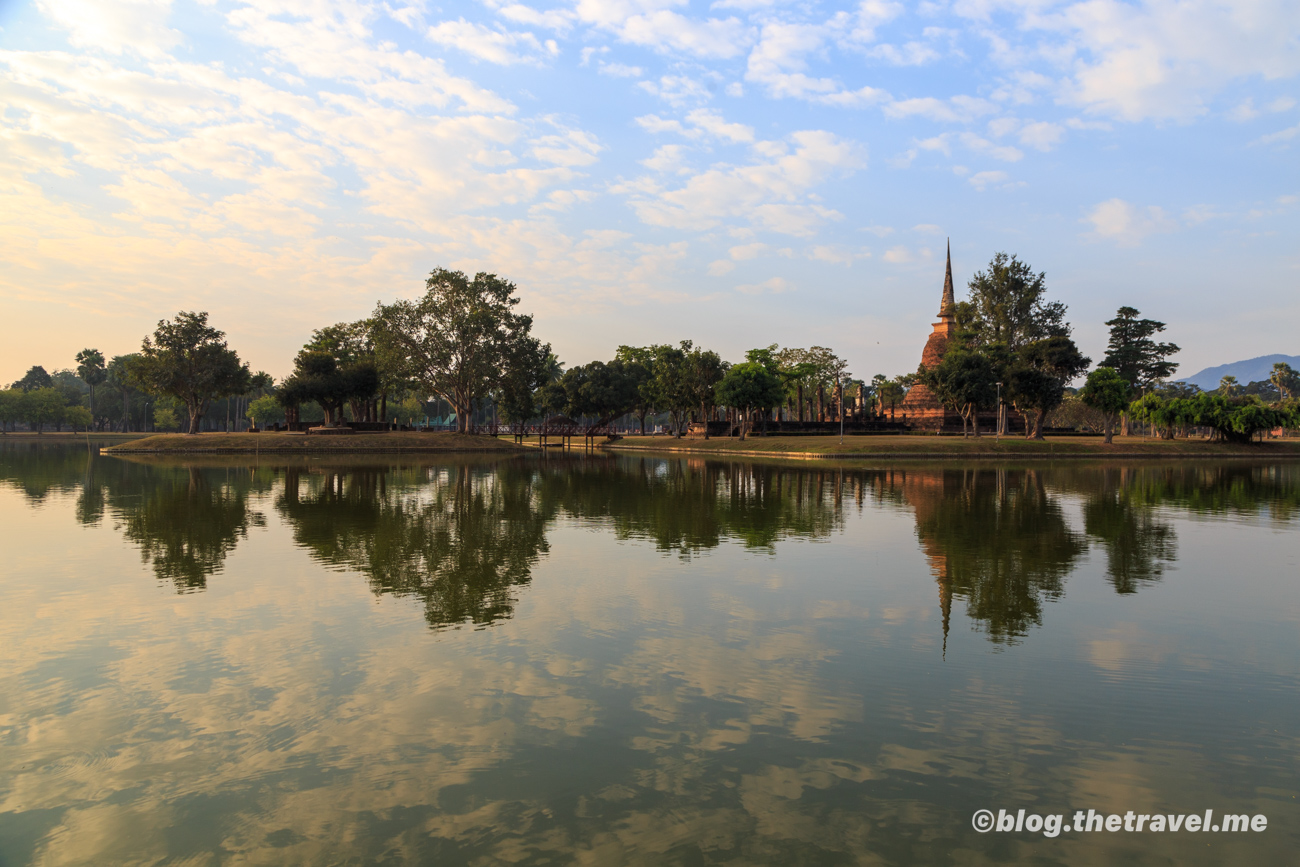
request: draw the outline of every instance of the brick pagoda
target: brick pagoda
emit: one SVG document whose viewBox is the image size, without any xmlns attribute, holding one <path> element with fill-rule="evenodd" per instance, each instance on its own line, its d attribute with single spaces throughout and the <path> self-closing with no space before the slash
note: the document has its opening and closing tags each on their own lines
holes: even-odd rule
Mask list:
<svg viewBox="0 0 1300 867">
<path fill-rule="evenodd" d="M 901 406 L 904 421 L 915 429 L 938 430 L 950 425 L 960 427 L 962 422 L 959 415 L 945 409 L 940 401 L 925 385 L 918 383 L 910 388 Z M 921 361 L 921 366 L 930 367 L 940 362 L 956 329 L 954 288 L 952 276 L 951 255 L 949 243 L 943 290 L 938 318 L 923 350 Z"/>
</svg>

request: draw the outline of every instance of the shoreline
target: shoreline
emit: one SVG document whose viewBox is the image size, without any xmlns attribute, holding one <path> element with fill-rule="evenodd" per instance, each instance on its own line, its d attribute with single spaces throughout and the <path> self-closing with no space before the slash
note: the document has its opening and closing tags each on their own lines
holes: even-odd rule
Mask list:
<svg viewBox="0 0 1300 867">
<path fill-rule="evenodd" d="M 487 453 L 513 455 L 525 452 L 527 448 L 491 436 L 438 432 L 429 433 L 399 432 L 360 433 L 351 435 L 317 436 L 288 433 L 222 433 L 210 432 L 193 435 L 175 433 L 157 434 L 118 445 L 101 448 L 99 453 L 106 456 L 123 455 L 265 454 L 272 455 L 315 454 L 366 454 L 441 453 L 452 454 Z"/>
<path fill-rule="evenodd" d="M 1106 446 L 1099 437 L 1053 437 L 1043 441 L 1005 439 L 999 443 L 985 436 L 979 439 L 898 435 L 889 437 L 853 438 L 842 444 L 830 437 L 752 437 L 745 440 L 722 438 L 709 440 L 642 437 L 596 442 L 597 450 L 604 453 L 652 453 L 698 457 L 737 457 L 798 460 L 972 461 L 1042 459 L 1179 459 L 1300 459 L 1300 439 L 1276 440 L 1250 445 L 1181 440 L 1167 441 L 1128 437 Z M 146 436 L 98 449 L 103 455 L 300 454 L 500 454 L 549 453 L 532 444 L 517 444 L 508 438 L 440 432 L 386 432 L 322 437 L 283 433 L 244 433 L 166 434 Z M 560 455 L 589 451 L 580 445 L 557 450 Z"/>
</svg>

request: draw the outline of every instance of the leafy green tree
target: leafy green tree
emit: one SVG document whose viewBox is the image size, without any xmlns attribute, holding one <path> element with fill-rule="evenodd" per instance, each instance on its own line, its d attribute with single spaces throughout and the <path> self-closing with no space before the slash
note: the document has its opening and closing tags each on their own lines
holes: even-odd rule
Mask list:
<svg viewBox="0 0 1300 867">
<path fill-rule="evenodd" d="M 530 334 L 533 317 L 513 312 L 518 303 L 515 284 L 491 274 L 478 272 L 472 280 L 462 272 L 436 268 L 427 278 L 425 296 L 415 301 L 398 301 L 390 305 L 379 304 L 374 315 L 376 347 L 383 366 L 448 401 L 456 413 L 459 430 L 467 432 L 475 401 L 498 388 L 509 373 L 510 361 L 533 353 L 522 345 L 538 343 Z"/>
<path fill-rule="evenodd" d="M 131 396 L 137 389 L 139 378 L 135 373 L 140 357 L 139 353 L 133 354 L 114 356 L 106 366 L 107 384 L 118 391 L 122 398 L 122 419 L 121 432 L 128 432 L 130 427 Z"/>
<path fill-rule="evenodd" d="M 209 326 L 207 312 L 196 313 L 181 311 L 173 321 L 161 320 L 153 335 L 144 339 L 139 360 L 132 367 L 134 377 L 144 390 L 156 395 L 173 396 L 184 406 L 188 416 L 188 434 L 197 434 L 202 419 L 213 400 L 247 391 L 252 377 L 249 369 L 227 345 L 224 333 Z"/>
<path fill-rule="evenodd" d="M 532 340 L 526 340 L 515 343 L 515 354 L 505 366 L 505 375 L 501 378 L 495 397 L 498 409 L 505 421 L 518 425 L 520 430 L 526 421 L 539 415 L 543 410 L 541 403 L 542 390 L 550 381 L 556 360 L 549 347 Z"/>
<path fill-rule="evenodd" d="M 773 370 L 759 361 L 751 360 L 731 367 L 715 387 L 716 400 L 718 404 L 734 408 L 741 412 L 741 439 L 745 438 L 748 429 L 752 428 L 751 415 L 754 410 L 764 411 L 779 405 L 785 396 L 785 390 L 780 379 Z"/>
<path fill-rule="evenodd" d="M 263 395 L 250 402 L 246 415 L 255 426 L 263 425 L 279 418 L 283 415 L 282 407 L 273 395 Z"/>
<path fill-rule="evenodd" d="M 0 390 L 0 434 L 7 434 L 10 427 L 18 421 L 23 420 L 23 411 L 22 402 L 23 392 L 15 387 L 10 389 Z"/>
<path fill-rule="evenodd" d="M 90 392 L 89 408 L 91 416 L 95 418 L 95 390 L 97 386 L 103 384 L 108 377 L 104 355 L 99 350 L 87 348 L 76 354 L 76 360 L 78 364 L 77 372 L 81 379 L 89 386 Z"/>
<path fill-rule="evenodd" d="M 331 353 L 307 348 L 300 351 L 295 360 L 295 370 L 282 386 L 280 402 L 291 400 L 294 406 L 306 401 L 316 401 L 325 412 L 325 426 L 330 427 L 343 425 L 343 404 L 356 400 L 369 399 L 379 388 L 379 377 L 374 362 L 360 361 L 342 367 Z"/>
<path fill-rule="evenodd" d="M 628 373 L 636 382 L 636 400 L 631 410 L 638 419 L 642 436 L 646 435 L 646 420 L 648 415 L 655 412 L 659 395 L 655 374 L 656 353 L 654 347 L 636 347 L 621 345 L 617 349 L 616 360 L 621 362 Z"/>
<path fill-rule="evenodd" d="M 38 389 L 53 387 L 53 382 L 47 371 L 41 365 L 35 365 L 28 369 L 23 378 L 13 383 L 10 387 L 26 392 Z"/>
<path fill-rule="evenodd" d="M 1277 389 L 1282 400 L 1286 400 L 1295 396 L 1300 389 L 1300 374 L 1284 361 L 1273 364 L 1270 380 Z"/>
<path fill-rule="evenodd" d="M 957 317 L 959 329 L 973 332 L 977 345 L 1001 344 L 1014 351 L 1031 342 L 1052 337 L 1068 337 L 1071 329 L 1065 320 L 1066 304 L 1045 300 L 1046 289 L 1045 272 L 1034 274 L 1031 267 L 1014 256 L 998 252 L 990 262 L 987 271 L 978 271 L 968 285 L 969 299 L 957 305 Z"/>
<path fill-rule="evenodd" d="M 1228 397 L 1235 396 L 1240 390 L 1240 384 L 1235 376 L 1229 375 L 1222 377 L 1218 389 L 1218 393 Z"/>
<path fill-rule="evenodd" d="M 692 399 L 686 388 L 686 357 L 691 345 L 690 341 L 683 341 L 679 347 L 663 344 L 650 347 L 653 355 L 652 378 L 654 398 L 656 409 L 669 412 L 672 430 L 679 437 L 684 430 Z"/>
<path fill-rule="evenodd" d="M 169 432 L 177 430 L 179 426 L 179 421 L 175 409 L 168 405 L 160 405 L 154 408 L 153 419 L 154 430 Z"/>
<path fill-rule="evenodd" d="M 729 365 L 715 352 L 692 347 L 686 349 L 683 372 L 683 396 L 690 400 L 690 407 L 699 407 L 699 421 L 707 422 L 710 409 L 715 405 L 714 396 L 714 387 L 723 378 Z M 690 341 L 683 341 L 684 347 L 690 345 Z"/>
<path fill-rule="evenodd" d="M 1135 389 L 1149 388 L 1157 382 L 1168 379 L 1178 367 L 1177 363 L 1168 361 L 1168 357 L 1179 352 L 1180 348 L 1172 343 L 1158 343 L 1152 337 L 1165 330 L 1165 323 L 1149 319 L 1139 319 L 1140 311 L 1131 307 L 1119 307 L 1115 318 L 1105 323 L 1110 329 L 1107 353 L 1100 365 L 1113 369 Z"/>
<path fill-rule="evenodd" d="M 41 435 L 46 424 L 61 423 L 67 404 L 64 394 L 57 388 L 50 386 L 26 391 L 20 400 L 19 406 L 22 418 Z"/>
<path fill-rule="evenodd" d="M 979 438 L 978 411 L 994 404 L 996 392 L 996 373 L 989 356 L 975 349 L 957 346 L 947 351 L 939 363 L 930 367 L 921 366 L 918 370 L 918 377 L 948 409 L 958 413 L 963 419 L 963 437 L 967 435 L 968 424 L 974 422 L 974 435 Z"/>
<path fill-rule="evenodd" d="M 1016 406 L 1026 417 L 1026 438 L 1043 439 L 1043 422 L 1047 414 L 1063 401 L 1066 384 L 1086 371 L 1091 360 L 1083 355 L 1069 337 L 1058 335 L 1023 345 L 1017 352 L 1007 374 L 1010 394 Z"/>
<path fill-rule="evenodd" d="M 608 363 L 596 361 L 568 369 L 555 387 L 563 391 L 564 401 L 561 411 L 572 417 L 590 417 L 588 431 L 592 431 L 629 412 L 638 399 L 637 383 L 634 376 L 621 361 L 616 359 Z"/>
<path fill-rule="evenodd" d="M 1102 413 L 1104 422 L 1104 442 L 1110 445 L 1113 441 L 1115 424 L 1119 416 L 1128 406 L 1130 397 L 1130 384 L 1124 380 L 1114 368 L 1102 366 L 1090 373 L 1079 395 L 1084 403 Z"/>
</svg>

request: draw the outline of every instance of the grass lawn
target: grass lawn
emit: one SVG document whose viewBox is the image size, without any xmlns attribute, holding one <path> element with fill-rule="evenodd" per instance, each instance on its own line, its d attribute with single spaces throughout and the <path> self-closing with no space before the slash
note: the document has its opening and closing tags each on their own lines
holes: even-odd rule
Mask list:
<svg viewBox="0 0 1300 867">
<path fill-rule="evenodd" d="M 758 454 L 774 456 L 843 456 L 952 458 L 995 457 L 1065 457 L 1070 456 L 1102 458 L 1124 456 L 1167 457 L 1300 457 L 1300 439 L 1270 440 L 1258 444 L 1242 445 L 1192 440 L 1165 441 L 1138 437 L 1115 437 L 1112 445 L 1106 445 L 1101 437 L 1052 436 L 1040 442 L 1004 436 L 999 443 L 993 437 L 967 438 L 946 436 L 883 435 L 846 437 L 842 445 L 835 436 L 796 436 L 704 439 L 632 436 L 603 446 L 613 450 L 689 451 L 725 454 Z"/>
<path fill-rule="evenodd" d="M 444 432 L 382 432 L 347 435 L 309 435 L 298 433 L 240 433 L 158 434 L 104 449 L 105 454 L 152 453 L 376 453 L 399 452 L 489 452 L 512 453 L 521 450 L 509 440 L 483 435 L 472 435 Z"/>
</svg>

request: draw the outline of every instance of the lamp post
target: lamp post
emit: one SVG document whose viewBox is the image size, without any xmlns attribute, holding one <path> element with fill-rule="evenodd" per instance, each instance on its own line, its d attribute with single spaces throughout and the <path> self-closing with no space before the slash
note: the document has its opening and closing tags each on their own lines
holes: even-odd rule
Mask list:
<svg viewBox="0 0 1300 867">
<path fill-rule="evenodd" d="M 997 404 L 995 430 L 995 442 L 1000 444 L 1000 435 L 1002 426 L 1002 404 L 1000 394 L 1002 384 L 1000 381 L 996 383 L 997 389 Z"/>
</svg>

